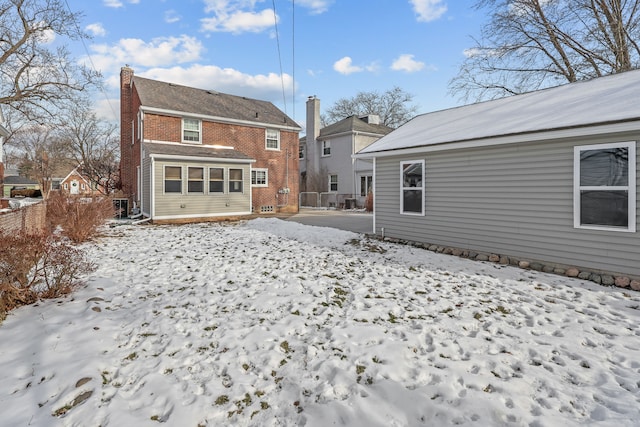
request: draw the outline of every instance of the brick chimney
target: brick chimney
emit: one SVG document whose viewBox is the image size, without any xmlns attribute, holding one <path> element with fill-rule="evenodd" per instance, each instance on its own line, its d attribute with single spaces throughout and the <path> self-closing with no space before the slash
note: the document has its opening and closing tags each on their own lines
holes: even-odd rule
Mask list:
<svg viewBox="0 0 640 427">
<path fill-rule="evenodd" d="M 321 123 L 320 120 L 320 100 L 315 96 L 309 96 L 306 105 L 306 145 L 307 173 L 318 173 L 320 168 L 319 164 L 320 154 L 320 149 L 318 145 L 317 137 L 319 136 Z"/>
<path fill-rule="evenodd" d="M 131 85 L 134 73 L 133 69 L 126 66 L 121 68 L 120 79 L 120 176 L 123 193 L 130 199 L 134 192 L 135 166 L 133 162 L 132 131 L 133 112 L 132 111 L 132 94 Z"/>
</svg>

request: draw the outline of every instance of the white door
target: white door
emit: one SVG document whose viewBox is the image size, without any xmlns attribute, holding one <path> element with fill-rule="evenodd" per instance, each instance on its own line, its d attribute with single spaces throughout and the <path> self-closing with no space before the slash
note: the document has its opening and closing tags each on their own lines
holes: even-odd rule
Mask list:
<svg viewBox="0 0 640 427">
<path fill-rule="evenodd" d="M 79 194 L 79 181 L 77 180 L 72 180 L 71 182 L 70 193 L 73 194 Z"/>
</svg>

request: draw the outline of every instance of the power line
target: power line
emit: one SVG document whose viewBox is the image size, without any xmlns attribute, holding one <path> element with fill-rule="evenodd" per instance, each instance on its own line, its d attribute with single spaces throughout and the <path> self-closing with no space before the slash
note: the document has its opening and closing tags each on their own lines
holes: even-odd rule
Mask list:
<svg viewBox="0 0 640 427">
<path fill-rule="evenodd" d="M 119 120 L 118 114 L 116 112 L 105 90 L 104 89 L 101 83 L 98 87 L 99 91 L 103 94 L 116 121 Z M 86 53 L 90 63 L 92 70 L 99 73 L 96 68 L 85 42 L 84 37 L 80 36 L 80 40 Z M 77 33 L 81 35 L 81 30 L 77 22 L 74 21 Z M 69 13 L 74 14 L 69 5 L 68 0 L 64 0 L 67 7 Z"/>
<path fill-rule="evenodd" d="M 272 0 L 273 8 L 274 20 L 274 24 L 276 35 L 277 47 L 278 53 L 278 57 L 280 69 L 281 81 L 283 98 L 285 114 L 287 114 L 287 107 L 285 89 L 284 77 L 282 63 L 282 57 L 281 53 L 277 21 L 277 16 L 276 11 L 275 0 Z"/>
</svg>

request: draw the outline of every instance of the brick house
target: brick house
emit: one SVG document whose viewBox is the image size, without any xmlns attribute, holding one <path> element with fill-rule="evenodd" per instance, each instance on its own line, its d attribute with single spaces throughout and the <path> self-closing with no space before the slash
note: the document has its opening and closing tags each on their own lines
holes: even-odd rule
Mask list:
<svg viewBox="0 0 640 427">
<path fill-rule="evenodd" d="M 121 88 L 121 156 L 120 171 L 123 193 L 129 198 L 130 206 L 138 208 L 143 215 L 155 222 L 183 222 L 229 218 L 259 213 L 298 212 L 299 168 L 297 160 L 299 125 L 269 102 L 188 87 L 134 76 L 133 69 L 123 67 L 120 74 Z"/>
</svg>

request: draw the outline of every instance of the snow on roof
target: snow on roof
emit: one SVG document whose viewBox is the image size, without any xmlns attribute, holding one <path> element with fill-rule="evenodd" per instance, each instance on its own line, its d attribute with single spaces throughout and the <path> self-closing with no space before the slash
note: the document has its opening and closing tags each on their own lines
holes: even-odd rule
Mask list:
<svg viewBox="0 0 640 427">
<path fill-rule="evenodd" d="M 512 135 L 616 123 L 640 119 L 640 69 L 627 72 L 508 97 L 420 115 L 362 150 L 357 154 L 372 153 L 386 151 Z"/>
</svg>

